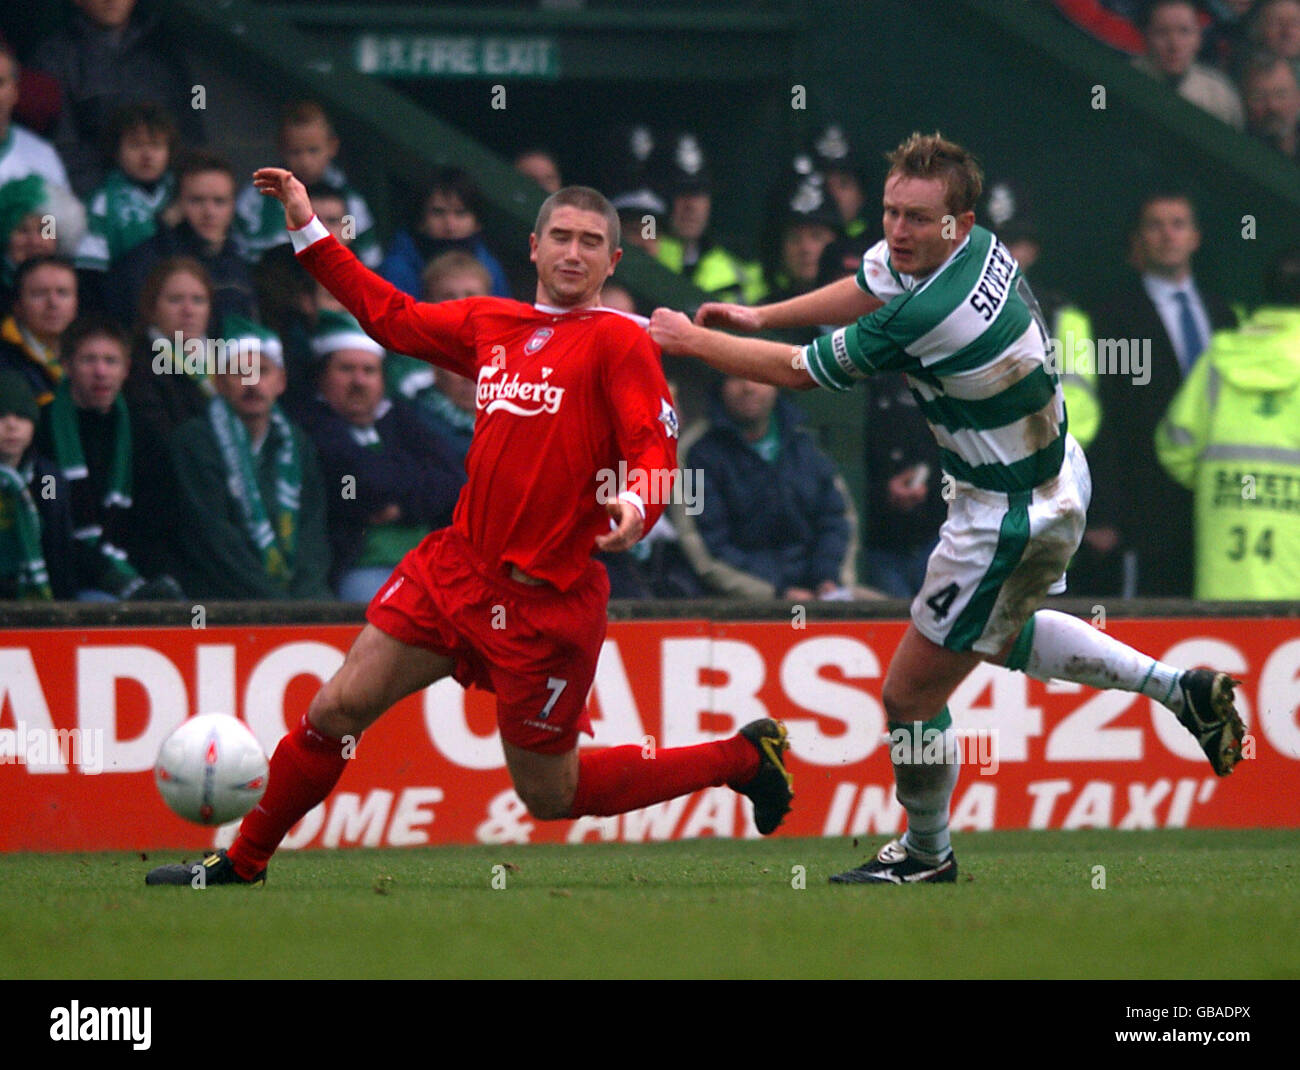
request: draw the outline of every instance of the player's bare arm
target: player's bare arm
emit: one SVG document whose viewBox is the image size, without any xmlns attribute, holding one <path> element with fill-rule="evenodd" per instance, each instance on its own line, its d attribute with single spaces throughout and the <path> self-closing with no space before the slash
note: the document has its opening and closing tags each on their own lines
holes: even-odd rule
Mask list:
<svg viewBox="0 0 1300 1070">
<path fill-rule="evenodd" d="M 284 205 L 288 229 L 300 229 L 310 221 L 314 213 L 304 184 L 289 171 L 281 168 L 259 168 L 253 175 L 253 185 L 263 195 L 275 197 Z"/>
<path fill-rule="evenodd" d="M 805 366 L 802 347 L 758 339 L 742 338 L 695 325 L 683 313 L 660 307 L 653 314 L 649 328 L 650 337 L 668 354 L 698 358 L 723 373 L 787 388 L 803 390 L 817 386 Z"/>
<path fill-rule="evenodd" d="M 800 327 L 812 327 L 828 324 L 845 325 L 879 308 L 884 302 L 862 290 L 851 275 L 808 293 L 769 305 L 749 306 L 717 302 L 708 302 L 700 306 L 695 318 L 696 325 L 753 333 L 763 330 Z"/>
</svg>

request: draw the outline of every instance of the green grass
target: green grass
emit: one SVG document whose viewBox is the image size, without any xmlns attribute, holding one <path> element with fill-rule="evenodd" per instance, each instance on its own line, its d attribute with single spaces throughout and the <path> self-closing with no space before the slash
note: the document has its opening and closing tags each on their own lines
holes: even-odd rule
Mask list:
<svg viewBox="0 0 1300 1070">
<path fill-rule="evenodd" d="M 536 846 L 288 852 L 276 857 L 266 888 L 144 888 L 145 870 L 178 854 L 9 855 L 0 862 L 0 977 L 9 978 L 749 977 L 838 978 L 1300 978 L 1300 831 L 1148 831 L 1012 832 L 962 835 L 958 842 L 961 875 L 956 885 L 891 888 L 829 886 L 826 876 L 861 860 L 878 840 L 784 839 L 629 845 Z M 505 890 L 490 887 L 495 865 L 507 865 Z M 806 889 L 792 888 L 794 866 L 806 867 Z M 1094 866 L 1105 866 L 1105 890 L 1092 888 Z"/>
</svg>

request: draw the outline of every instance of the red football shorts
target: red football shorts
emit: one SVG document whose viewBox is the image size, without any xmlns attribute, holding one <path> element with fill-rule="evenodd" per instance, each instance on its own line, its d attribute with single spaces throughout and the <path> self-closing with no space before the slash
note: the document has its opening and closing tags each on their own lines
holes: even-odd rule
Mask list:
<svg viewBox="0 0 1300 1070">
<path fill-rule="evenodd" d="M 398 641 L 431 650 L 454 660 L 453 677 L 464 686 L 476 685 L 497 695 L 497 719 L 502 740 L 538 753 L 566 753 L 576 745 L 579 732 L 593 733 L 585 705 L 606 631 L 609 582 L 604 567 L 592 559 L 582 577 L 565 593 L 549 585 L 531 585 L 509 578 L 510 566 L 484 563 L 461 534 L 447 527 L 433 533 L 408 552 L 368 606 L 366 620 Z"/>
</svg>

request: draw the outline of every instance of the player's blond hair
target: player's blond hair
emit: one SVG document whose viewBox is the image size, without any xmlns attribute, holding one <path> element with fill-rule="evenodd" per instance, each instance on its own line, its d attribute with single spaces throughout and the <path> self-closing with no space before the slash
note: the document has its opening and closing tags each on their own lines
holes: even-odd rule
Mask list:
<svg viewBox="0 0 1300 1070">
<path fill-rule="evenodd" d="M 541 236 L 553 210 L 564 205 L 601 214 L 605 219 L 610 251 L 621 248 L 621 225 L 617 212 L 607 198 L 597 190 L 583 186 L 567 186 L 549 196 L 543 203 L 539 211 L 534 228 L 534 234 Z"/>
<path fill-rule="evenodd" d="M 944 138 L 941 133 L 927 134 L 914 132 L 891 153 L 885 154 L 890 166 L 889 174 L 923 179 L 941 178 L 947 187 L 946 206 L 955 216 L 973 210 L 983 191 L 983 172 L 976 158 L 961 146 Z"/>
</svg>

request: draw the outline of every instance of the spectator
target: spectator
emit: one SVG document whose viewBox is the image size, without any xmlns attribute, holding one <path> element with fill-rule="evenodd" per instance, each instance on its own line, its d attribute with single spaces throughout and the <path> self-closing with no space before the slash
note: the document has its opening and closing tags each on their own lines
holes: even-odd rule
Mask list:
<svg viewBox="0 0 1300 1070">
<path fill-rule="evenodd" d="M 1215 69 L 1195 61 L 1202 46 L 1202 32 L 1197 5 L 1191 0 L 1155 0 L 1148 9 L 1143 20 L 1143 30 L 1146 42 L 1146 55 L 1135 59 L 1134 66 L 1148 74 L 1164 81 L 1183 98 L 1239 130 L 1244 128 L 1244 118 L 1240 96 L 1228 78 Z"/>
<path fill-rule="evenodd" d="M 1253 22 L 1252 40 L 1257 48 L 1287 61 L 1300 82 L 1300 0 L 1262 0 L 1256 7 Z"/>
<path fill-rule="evenodd" d="M 279 130 L 279 145 L 284 165 L 307 187 L 327 187 L 344 197 L 345 230 L 351 249 L 372 270 L 379 265 L 382 255 L 369 206 L 360 193 L 350 186 L 337 161 L 340 143 L 330 119 L 322 107 L 314 101 L 299 101 L 290 105 L 283 114 Z M 267 250 L 290 241 L 284 222 L 283 210 L 275 199 L 262 196 L 250 183 L 239 194 L 236 211 L 235 239 L 242 255 L 250 262 L 258 262 Z"/>
<path fill-rule="evenodd" d="M 154 235 L 158 228 L 158 215 L 168 206 L 175 192 L 175 178 L 170 168 L 176 141 L 176 127 L 170 116 L 158 105 L 138 102 L 123 109 L 114 117 L 109 133 L 115 164 L 103 183 L 88 196 L 88 229 L 77 249 L 76 264 L 79 270 L 103 273 L 124 254 Z"/>
<path fill-rule="evenodd" d="M 81 204 L 68 189 L 50 184 L 39 175 L 33 174 L 0 185 L 0 232 L 3 256 L 0 266 L 0 309 L 7 309 L 12 305 L 17 267 L 32 257 L 71 256 L 84 234 L 85 218 Z"/>
<path fill-rule="evenodd" d="M 215 393 L 204 413 L 179 426 L 170 438 L 169 448 L 180 491 L 181 522 L 174 540 L 181 583 L 192 597 L 231 599 L 331 599 L 327 578 L 330 562 L 326 525 L 325 493 L 315 451 L 309 439 L 285 417 L 276 402 L 286 383 L 279 350 L 270 334 L 262 333 L 247 375 L 238 368 L 211 375 Z M 233 339 L 243 330 L 232 323 L 222 327 Z"/>
<path fill-rule="evenodd" d="M 1191 262 L 1201 242 L 1193 204 L 1184 193 L 1160 192 L 1144 199 L 1132 232 L 1132 262 L 1139 274 L 1115 283 L 1114 296 L 1092 317 L 1098 343 L 1097 385 L 1104 419 L 1093 448 L 1094 492 L 1084 544 L 1098 557 L 1092 565 L 1084 558 L 1073 573 L 1077 585 L 1090 593 L 1153 597 L 1190 597 L 1192 569 L 1191 496 L 1162 472 L 1154 452 L 1154 433 L 1176 391 L 1206 346 L 1212 331 L 1234 326 L 1234 315 L 1224 299 L 1196 283 Z M 1130 348 L 1129 361 L 1110 368 L 1100 367 L 1104 347 L 1109 345 L 1112 363 L 1118 362 L 1116 344 Z"/>
<path fill-rule="evenodd" d="M 50 403 L 62 374 L 59 358 L 59 344 L 62 334 L 77 316 L 77 277 L 71 262 L 57 257 L 40 256 L 28 259 L 19 266 L 15 280 L 16 297 L 12 312 L 0 326 L 0 365 L 21 374 L 41 407 Z"/>
<path fill-rule="evenodd" d="M 318 397 L 304 415 L 304 425 L 315 442 L 329 495 L 329 535 L 334 557 L 333 577 L 340 600 L 369 602 L 404 556 L 432 530 L 448 525 L 465 477 L 464 469 L 404 400 L 384 397 L 383 347 L 364 334 L 356 320 L 346 314 L 325 313 L 314 342 L 321 361 Z"/>
<path fill-rule="evenodd" d="M 389 354 L 384 362 L 384 375 L 389 395 L 409 402 L 428 428 L 438 437 L 459 466 L 463 467 L 471 441 L 477 413 L 475 381 L 453 372 L 401 354 Z M 426 268 L 423 279 L 423 299 L 432 303 L 488 295 L 491 287 L 491 277 L 483 266 L 467 253 L 453 251 L 436 257 Z"/>
<path fill-rule="evenodd" d="M 84 319 L 76 321 L 63 335 L 60 348 L 65 373 L 56 388 L 53 401 L 43 409 L 37 440 L 39 452 L 56 463 L 69 490 L 75 545 L 77 599 L 88 601 L 111 601 L 119 599 L 169 599 L 183 597 L 180 589 L 169 576 L 146 581 L 133 566 L 125 550 L 127 519 L 132 505 L 131 471 L 132 441 L 130 417 L 121 391 L 129 369 L 129 341 L 127 335 L 111 321 Z"/>
<path fill-rule="evenodd" d="M 201 113 L 193 104 L 194 80 L 181 53 L 154 13 L 137 7 L 135 0 L 74 0 L 79 10 L 69 28 L 44 41 L 34 52 L 31 65 L 56 77 L 64 92 L 64 104 L 53 141 L 69 171 L 72 189 L 83 198 L 104 181 L 105 169 L 102 150 L 113 116 L 124 105 L 151 100 L 179 119 L 183 139 L 192 146 L 204 143 Z"/>
<path fill-rule="evenodd" d="M 221 323 L 227 315 L 253 316 L 254 304 L 252 278 L 247 264 L 237 253 L 231 234 L 234 209 L 235 176 L 229 164 L 209 152 L 195 152 L 185 159 L 177 171 L 177 201 L 182 219 L 177 225 L 161 230 L 126 253 L 109 271 L 105 284 L 107 311 L 122 324 L 132 323 L 141 289 L 151 270 L 163 259 L 180 256 L 196 259 L 204 266 L 212 282 L 212 323 Z"/>
<path fill-rule="evenodd" d="M 481 222 L 484 204 L 480 190 L 465 171 L 455 167 L 440 169 L 434 178 L 424 204 L 421 221 L 414 233 L 403 229 L 397 233 L 379 270 L 384 278 L 413 297 L 419 297 L 423 270 L 434 258 L 446 252 L 458 250 L 469 253 L 487 269 L 493 280 L 492 296 L 511 297 L 508 279 L 498 260 L 488 248 L 481 234 Z"/>
<path fill-rule="evenodd" d="M 312 336 L 316 329 L 319 314 L 325 310 L 340 312 L 345 311 L 337 299 L 299 264 L 289 243 L 267 249 L 253 272 L 258 308 L 263 322 L 282 341 L 287 382 L 281 405 L 293 419 L 298 419 L 315 394 L 316 358 L 312 350 Z M 309 189 L 312 206 L 317 216 L 330 233 L 345 246 L 352 247 L 352 230 L 347 224 L 347 199 L 343 192 L 331 186 L 319 185 Z M 424 362 L 414 362 L 425 368 Z"/>
<path fill-rule="evenodd" d="M 775 261 L 768 266 L 766 302 L 773 303 L 791 298 L 817 288 L 822 255 L 837 237 L 840 215 L 825 187 L 824 175 L 813 171 L 799 179 L 781 207 L 775 243 Z M 771 332 L 775 339 L 801 345 L 810 342 L 819 331 L 795 329 Z"/>
<path fill-rule="evenodd" d="M 54 186 L 69 187 L 68 175 L 55 147 L 44 139 L 12 121 L 12 114 L 18 101 L 19 85 L 19 65 L 15 55 L 7 45 L 0 45 L 0 184 L 36 173 Z"/>
<path fill-rule="evenodd" d="M 20 66 L 18 78 L 18 99 L 13 110 L 13 118 L 37 135 L 46 138 L 61 114 L 62 94 L 57 80 L 47 73 Z M 21 48 L 15 49 L 0 31 L 0 52 L 16 57 Z"/>
<path fill-rule="evenodd" d="M 1300 143 L 1297 128 L 1300 123 L 1300 89 L 1293 66 L 1282 58 L 1268 54 L 1259 54 L 1248 62 L 1243 77 L 1249 133 L 1269 144 L 1291 160 L 1297 160 Z"/>
<path fill-rule="evenodd" d="M 626 288 L 617 283 L 607 282 L 602 289 L 602 306 L 635 317 L 640 317 L 641 313 L 633 296 Z"/>
<path fill-rule="evenodd" d="M 549 150 L 539 147 L 524 149 L 515 156 L 514 165 L 516 171 L 532 180 L 548 195 L 557 192 L 562 186 L 561 173 L 555 157 Z"/>
<path fill-rule="evenodd" d="M 712 180 L 696 139 L 687 133 L 678 140 L 672 161 L 663 178 L 670 205 L 670 234 L 659 236 L 658 260 L 671 270 L 684 276 L 713 299 L 751 303 L 761 300 L 764 291 L 761 268 L 756 264 L 745 261 L 719 244 L 709 230 L 712 213 Z"/>
<path fill-rule="evenodd" d="M 728 377 L 717 391 L 711 423 L 701 423 L 683 442 L 682 476 L 690 472 L 698 483 L 698 512 L 677 504 L 669 511 L 685 554 L 705 585 L 715 592 L 732 597 L 809 599 L 847 597 L 853 582 L 857 524 L 842 482 L 832 463 L 800 425 L 798 410 L 769 385 Z"/>
<path fill-rule="evenodd" d="M 840 217 L 838 231 L 847 239 L 866 239 L 880 230 L 878 207 L 869 204 L 862 178 L 862 166 L 860 160 L 854 155 L 841 126 L 834 122 L 825 128 L 814 143 L 815 160 L 810 161 L 810 171 L 814 169 L 825 176 L 825 188 L 835 205 Z M 875 241 L 869 241 L 864 249 Z"/>
<path fill-rule="evenodd" d="M 1271 266 L 1265 284 L 1265 303 L 1237 330 L 1219 332 L 1175 396 L 1157 435 L 1157 453 L 1167 473 L 1195 494 L 1195 598 L 1225 600 L 1300 600 L 1300 389 L 1300 246 L 1286 250 Z"/>
<path fill-rule="evenodd" d="M 127 549 L 130 559 L 145 576 L 152 577 L 174 570 L 172 548 L 166 540 L 157 540 L 159 522 L 178 523 L 177 504 L 179 494 L 167 447 L 172 434 L 180 424 L 204 414 L 214 392 L 206 374 L 206 365 L 192 365 L 188 373 L 183 360 L 187 344 L 206 354 L 207 327 L 210 317 L 212 286 L 205 268 L 193 258 L 177 257 L 159 261 L 147 279 L 140 297 L 135 344 L 124 390 L 132 422 L 134 503 L 128 527 Z"/>
<path fill-rule="evenodd" d="M 667 213 L 667 205 L 650 187 L 643 187 L 620 194 L 610 200 L 618 214 L 621 227 L 621 237 L 624 248 L 632 246 L 640 249 L 652 258 L 659 259 L 659 232 Z"/>
<path fill-rule="evenodd" d="M 0 600 L 43 600 L 72 598 L 75 593 L 72 526 L 68 499 L 55 466 L 35 450 L 33 441 L 40 410 L 23 376 L 0 367 Z"/>
</svg>

